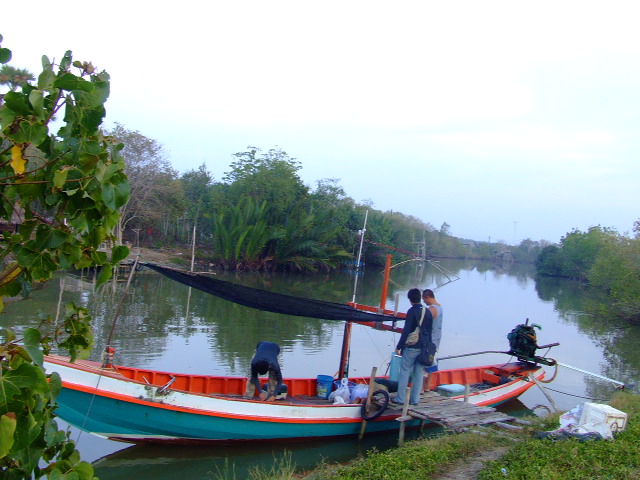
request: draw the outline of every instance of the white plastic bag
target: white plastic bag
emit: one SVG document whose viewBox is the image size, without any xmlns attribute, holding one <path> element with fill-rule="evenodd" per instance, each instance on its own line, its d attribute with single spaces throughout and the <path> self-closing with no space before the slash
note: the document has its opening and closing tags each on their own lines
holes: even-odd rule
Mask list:
<svg viewBox="0 0 640 480">
<path fill-rule="evenodd" d="M 348 384 L 349 383 L 347 378 L 343 378 L 341 381 L 341 385 L 336 389 L 334 397 L 334 403 L 339 403 L 338 398 L 339 396 L 344 403 L 351 403 L 351 397 Z"/>
<path fill-rule="evenodd" d="M 367 398 L 368 394 L 369 386 L 365 384 L 358 384 L 353 390 L 351 397 L 351 403 L 357 403 Z"/>
</svg>

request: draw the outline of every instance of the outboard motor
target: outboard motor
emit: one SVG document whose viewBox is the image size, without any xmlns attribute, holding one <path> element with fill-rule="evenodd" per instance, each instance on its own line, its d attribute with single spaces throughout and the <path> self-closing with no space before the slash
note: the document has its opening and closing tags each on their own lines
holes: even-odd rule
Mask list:
<svg viewBox="0 0 640 480">
<path fill-rule="evenodd" d="M 557 344 L 538 346 L 535 328 L 541 330 L 541 326 L 537 324 L 529 325 L 529 319 L 527 318 L 525 324 L 518 324 L 507 336 L 510 345 L 510 349 L 508 353 L 518 358 L 518 360 L 526 362 L 541 363 L 547 365 L 555 365 L 555 360 L 536 356 L 535 354 L 537 349 L 546 348 L 557 345 Z"/>
</svg>

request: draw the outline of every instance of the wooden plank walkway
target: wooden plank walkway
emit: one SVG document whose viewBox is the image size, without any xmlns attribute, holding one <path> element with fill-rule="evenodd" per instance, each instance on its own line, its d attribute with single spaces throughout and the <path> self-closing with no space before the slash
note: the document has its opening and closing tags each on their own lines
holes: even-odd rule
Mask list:
<svg viewBox="0 0 640 480">
<path fill-rule="evenodd" d="M 415 419 L 433 422 L 448 430 L 456 432 L 465 430 L 472 426 L 511 421 L 516 418 L 497 411 L 494 407 L 480 406 L 446 397 L 434 392 L 423 393 L 419 405 L 408 405 L 405 415 L 398 417 L 396 421 L 404 422 Z"/>
</svg>

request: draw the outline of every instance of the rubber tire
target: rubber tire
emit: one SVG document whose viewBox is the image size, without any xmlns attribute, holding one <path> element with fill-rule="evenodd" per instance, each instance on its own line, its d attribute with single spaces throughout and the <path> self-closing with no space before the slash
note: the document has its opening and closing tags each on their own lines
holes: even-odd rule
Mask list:
<svg viewBox="0 0 640 480">
<path fill-rule="evenodd" d="M 361 415 L 363 420 L 370 421 L 377 419 L 386 409 L 389 403 L 390 398 L 388 392 L 384 390 L 378 390 L 372 393 L 372 398 L 378 394 L 382 394 L 384 400 L 382 405 L 380 409 L 373 414 L 374 415 L 367 416 L 367 401 L 365 400 L 362 405 L 361 410 Z"/>
</svg>

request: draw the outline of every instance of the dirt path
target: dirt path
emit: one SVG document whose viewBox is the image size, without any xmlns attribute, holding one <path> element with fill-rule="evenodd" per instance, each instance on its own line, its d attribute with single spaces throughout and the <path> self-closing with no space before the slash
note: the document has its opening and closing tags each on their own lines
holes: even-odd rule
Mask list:
<svg viewBox="0 0 640 480">
<path fill-rule="evenodd" d="M 484 466 L 485 462 L 499 459 L 508 451 L 508 447 L 498 447 L 496 448 L 479 452 L 474 456 L 465 458 L 448 468 L 446 472 L 438 476 L 432 478 L 429 480 L 472 480 L 477 478 L 477 474 Z"/>
</svg>

